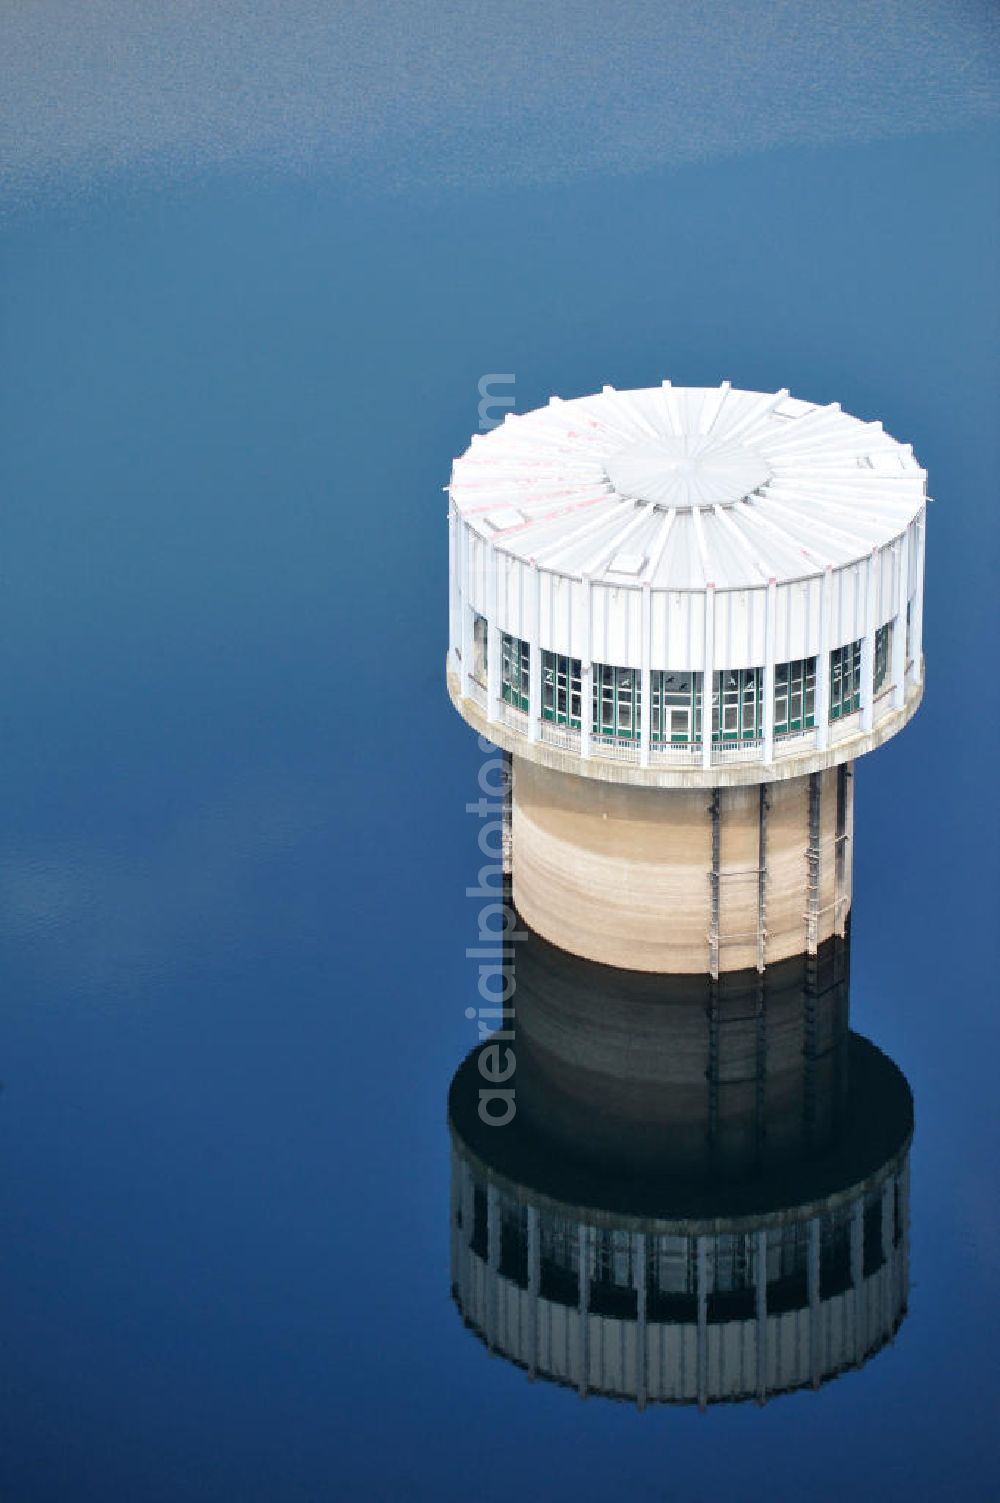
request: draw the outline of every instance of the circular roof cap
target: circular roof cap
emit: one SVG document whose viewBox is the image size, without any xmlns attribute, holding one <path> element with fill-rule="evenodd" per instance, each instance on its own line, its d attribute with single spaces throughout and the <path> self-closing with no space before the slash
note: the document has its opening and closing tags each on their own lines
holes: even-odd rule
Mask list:
<svg viewBox="0 0 1000 1503">
<path fill-rule="evenodd" d="M 701 435 L 660 437 L 631 444 L 604 458 L 604 470 L 613 489 L 623 498 L 681 511 L 732 506 L 760 488 L 773 474 L 764 457 L 752 447 Z"/>
<path fill-rule="evenodd" d="M 823 406 L 792 397 L 786 389 L 768 393 L 720 387 L 687 388 L 664 385 L 621 392 L 606 386 L 600 393 L 564 401 L 555 397 L 544 407 L 514 416 L 474 439 L 466 453 L 455 460 L 449 489 L 455 514 L 494 549 L 541 569 L 621 586 L 674 590 L 739 589 L 796 580 L 853 564 L 894 542 L 920 514 L 926 502 L 926 476 L 909 446 L 896 441 L 878 422 L 861 421 L 834 403 Z"/>
</svg>

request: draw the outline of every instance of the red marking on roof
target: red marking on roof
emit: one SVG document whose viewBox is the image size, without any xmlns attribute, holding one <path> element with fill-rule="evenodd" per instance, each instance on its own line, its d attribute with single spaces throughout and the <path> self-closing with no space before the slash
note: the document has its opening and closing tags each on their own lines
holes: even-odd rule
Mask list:
<svg viewBox="0 0 1000 1503">
<path fill-rule="evenodd" d="M 460 515 L 468 516 L 506 509 L 519 509 L 521 505 L 529 504 L 528 499 L 511 501 L 504 501 L 499 499 L 491 503 L 474 507 L 460 508 Z M 553 497 L 563 495 L 571 495 L 579 488 L 576 486 L 565 486 L 548 490 L 544 490 L 536 494 Z"/>
</svg>

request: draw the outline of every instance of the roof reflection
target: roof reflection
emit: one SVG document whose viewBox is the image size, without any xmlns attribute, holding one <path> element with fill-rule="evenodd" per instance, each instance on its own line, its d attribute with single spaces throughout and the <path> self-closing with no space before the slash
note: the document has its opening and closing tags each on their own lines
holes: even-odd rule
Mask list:
<svg viewBox="0 0 1000 1503">
<path fill-rule="evenodd" d="M 479 1111 L 484 1043 L 459 1066 L 448 1097 L 452 1144 L 452 1294 L 468 1327 L 490 1347 L 535 1376 L 637 1404 L 755 1399 L 822 1383 L 867 1360 L 892 1338 L 906 1312 L 908 1284 L 909 1149 L 913 1124 L 912 1095 L 898 1067 L 848 1025 L 848 938 L 766 971 L 731 974 L 721 988 L 695 977 L 659 977 L 593 965 L 530 936 L 517 951 L 514 1040 L 516 1114 L 500 1127 Z"/>
</svg>

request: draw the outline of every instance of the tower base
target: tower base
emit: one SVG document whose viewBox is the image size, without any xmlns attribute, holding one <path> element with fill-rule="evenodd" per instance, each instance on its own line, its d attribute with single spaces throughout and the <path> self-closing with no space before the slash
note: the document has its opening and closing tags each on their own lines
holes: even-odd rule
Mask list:
<svg viewBox="0 0 1000 1503">
<path fill-rule="evenodd" d="M 853 763 L 769 784 L 708 789 L 656 789 L 600 782 L 550 770 L 516 754 L 513 758 L 512 849 L 514 903 L 532 929 L 566 951 L 617 968 L 673 974 L 719 973 L 763 966 L 803 953 L 814 954 L 825 940 L 844 934 L 851 901 L 851 841 L 853 822 Z"/>
</svg>

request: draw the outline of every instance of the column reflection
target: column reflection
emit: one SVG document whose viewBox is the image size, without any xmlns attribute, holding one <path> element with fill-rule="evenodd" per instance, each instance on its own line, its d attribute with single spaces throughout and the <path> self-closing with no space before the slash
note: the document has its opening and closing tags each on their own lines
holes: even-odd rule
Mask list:
<svg viewBox="0 0 1000 1503">
<path fill-rule="evenodd" d="M 515 1117 L 505 1127 L 491 1126 L 480 1114 L 482 1044 L 459 1066 L 448 1097 L 452 1147 L 451 1278 L 453 1296 L 467 1326 L 490 1348 L 535 1376 L 636 1404 L 757 1399 L 822 1383 L 866 1361 L 892 1338 L 906 1312 L 908 1281 L 908 1158 L 913 1125 L 912 1095 L 902 1073 L 876 1046 L 848 1028 L 849 933 L 806 955 L 767 968 L 710 978 L 658 976 L 594 965 L 530 935 L 519 943 L 514 968 Z"/>
</svg>

